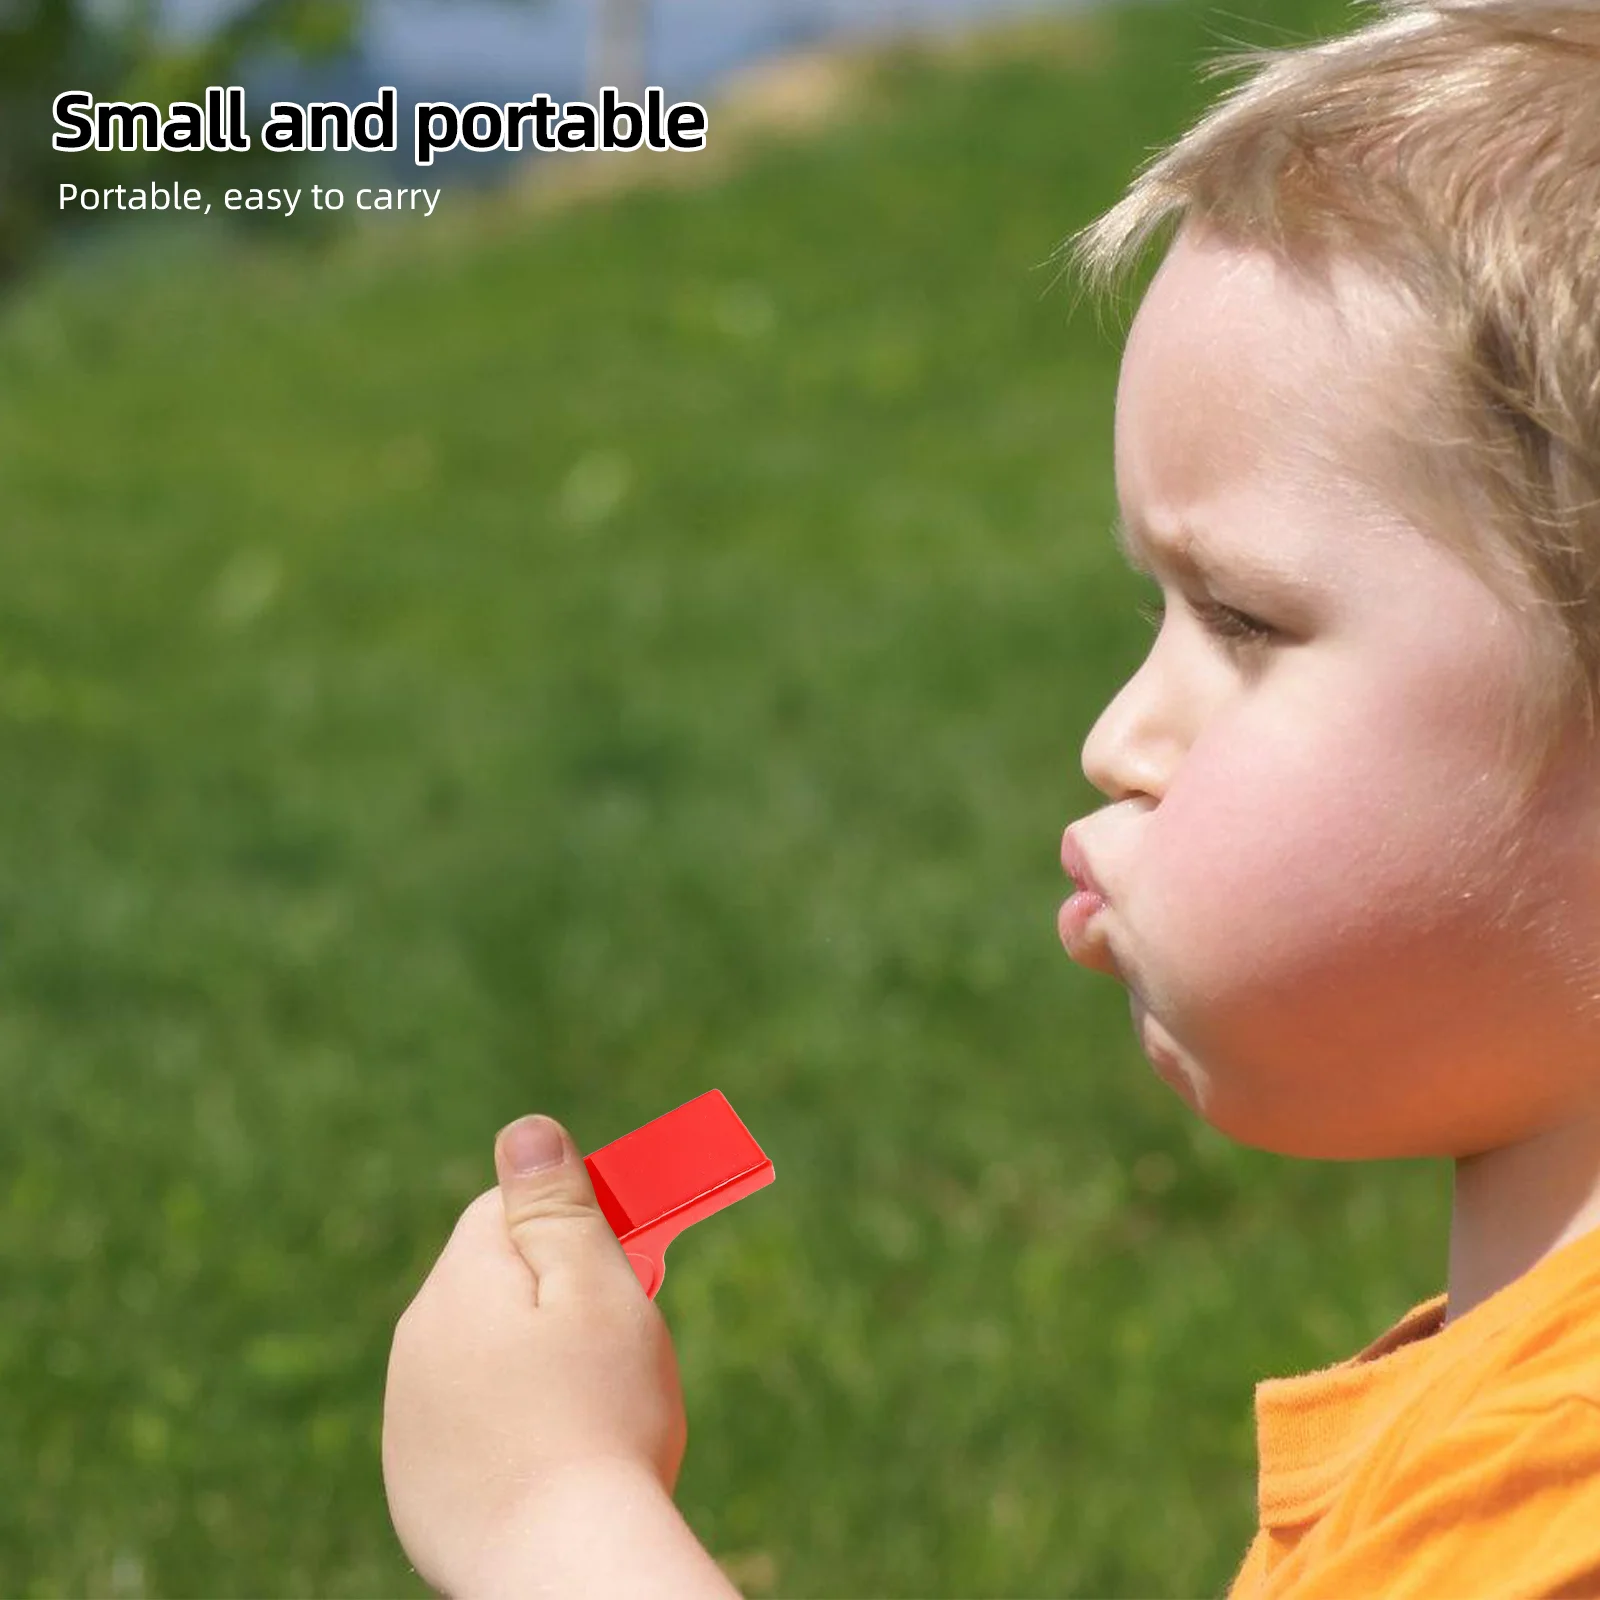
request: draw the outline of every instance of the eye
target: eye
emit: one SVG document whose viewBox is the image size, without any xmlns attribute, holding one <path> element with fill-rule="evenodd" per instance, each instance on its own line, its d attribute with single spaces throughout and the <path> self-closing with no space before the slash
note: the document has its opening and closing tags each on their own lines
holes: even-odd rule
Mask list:
<svg viewBox="0 0 1600 1600">
<path fill-rule="evenodd" d="M 1276 630 L 1248 614 L 1216 601 L 1191 601 L 1191 609 L 1207 631 L 1234 647 L 1246 647 L 1264 644 L 1275 636 Z M 1137 608 L 1141 617 L 1153 627 L 1159 629 L 1165 614 L 1165 597 L 1140 604 Z"/>
</svg>

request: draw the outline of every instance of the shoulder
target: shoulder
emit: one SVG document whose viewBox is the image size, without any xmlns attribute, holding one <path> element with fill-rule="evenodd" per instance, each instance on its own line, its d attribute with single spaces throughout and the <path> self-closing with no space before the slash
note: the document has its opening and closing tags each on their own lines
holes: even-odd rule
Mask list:
<svg viewBox="0 0 1600 1600">
<path fill-rule="evenodd" d="M 1422 1364 L 1348 1487 L 1362 1517 L 1389 1517 L 1400 1507 L 1456 1505 L 1455 1516 L 1470 1521 L 1515 1518 L 1524 1504 L 1549 1512 L 1549 1495 L 1582 1502 L 1600 1545 L 1600 1297 L 1584 1287 L 1521 1319 L 1469 1329 L 1465 1320 L 1452 1340 L 1448 1328 L 1437 1358 Z"/>
<path fill-rule="evenodd" d="M 1490 1328 L 1463 1353 L 1459 1375 L 1450 1385 L 1462 1410 L 1467 1413 L 1481 1411 L 1512 1417 L 1536 1415 L 1556 1405 L 1600 1408 L 1600 1278 L 1577 1282 L 1527 1315 Z"/>
<path fill-rule="evenodd" d="M 1403 1447 L 1382 1467 L 1361 1472 L 1282 1569 L 1263 1593 L 1294 1595 L 1296 1600 L 1345 1600 L 1353 1593 L 1383 1594 L 1387 1600 L 1434 1600 L 1438 1597 L 1595 1595 L 1600 1592 L 1600 1400 L 1568 1391 L 1530 1410 L 1488 1403 L 1471 1408 L 1441 1427 L 1408 1432 Z"/>
</svg>

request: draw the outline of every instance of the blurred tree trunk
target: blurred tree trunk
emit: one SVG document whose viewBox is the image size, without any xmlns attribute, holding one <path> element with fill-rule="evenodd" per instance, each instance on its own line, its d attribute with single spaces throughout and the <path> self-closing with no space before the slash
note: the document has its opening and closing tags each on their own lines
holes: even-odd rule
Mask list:
<svg viewBox="0 0 1600 1600">
<path fill-rule="evenodd" d="M 120 64 L 111 41 L 97 40 L 75 0 L 37 0 L 32 4 L 0 5 L 0 280 L 11 276 L 38 250 L 53 221 L 54 184 L 78 176 L 50 146 L 55 130 L 50 105 L 55 94 L 67 88 L 85 88 L 97 93 L 109 83 Z"/>
<path fill-rule="evenodd" d="M 119 222 L 118 213 L 64 213 L 59 202 L 59 184 L 72 183 L 82 188 L 143 181 L 157 175 L 160 153 L 55 152 L 53 98 L 64 89 L 85 89 L 97 99 L 125 98 L 163 104 L 198 97 L 206 85 L 232 82 L 240 62 L 267 46 L 281 48 L 304 60 L 330 56 L 348 47 L 359 12 L 359 0 L 245 0 L 203 41 L 180 46 L 163 41 L 156 28 L 159 0 L 0 0 L 0 288 L 24 270 L 65 226 L 101 227 Z M 233 157 L 188 154 L 175 172 L 163 167 L 159 175 L 204 178 L 221 170 L 246 171 Z M 286 164 L 281 160 L 271 172 L 281 182 Z"/>
<path fill-rule="evenodd" d="M 595 16 L 589 66 L 591 95 L 597 100 L 600 87 L 613 85 L 623 97 L 640 101 L 646 84 L 649 0 L 594 0 Z"/>
</svg>

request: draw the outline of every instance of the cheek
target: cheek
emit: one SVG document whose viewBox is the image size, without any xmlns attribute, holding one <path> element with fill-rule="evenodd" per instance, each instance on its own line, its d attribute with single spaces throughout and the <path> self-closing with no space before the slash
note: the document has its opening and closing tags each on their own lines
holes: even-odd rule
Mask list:
<svg viewBox="0 0 1600 1600">
<path fill-rule="evenodd" d="M 1504 890 L 1495 877 L 1503 859 L 1491 812 L 1468 775 L 1451 762 L 1427 770 L 1375 754 L 1373 743 L 1330 738 L 1252 742 L 1253 758 L 1193 762 L 1148 818 L 1135 893 L 1126 900 L 1135 978 L 1152 1013 L 1144 1035 L 1147 1056 L 1189 1102 L 1223 1131 L 1249 1144 L 1307 1156 L 1433 1154 L 1434 1123 L 1460 1084 L 1469 1104 L 1452 1136 L 1473 1144 L 1473 1119 L 1492 1106 L 1468 1057 L 1483 1043 L 1514 1036 L 1523 1019 L 1487 927 Z"/>
<path fill-rule="evenodd" d="M 1473 777 L 1483 771 L 1468 751 L 1398 738 L 1374 739 L 1369 717 L 1330 718 L 1325 712 L 1316 720 L 1286 718 L 1274 728 L 1235 725 L 1195 744 L 1169 792 L 1147 820 L 1129 917 L 1151 940 L 1150 953 L 1192 1002 L 1217 1001 L 1231 988 L 1286 985 L 1327 971 L 1359 951 L 1411 940 L 1447 918 L 1494 858 L 1491 805 Z"/>
</svg>

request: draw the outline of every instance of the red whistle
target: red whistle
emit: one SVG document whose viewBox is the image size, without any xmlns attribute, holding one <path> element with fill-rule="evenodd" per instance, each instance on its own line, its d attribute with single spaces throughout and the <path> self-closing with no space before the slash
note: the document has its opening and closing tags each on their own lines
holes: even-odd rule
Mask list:
<svg viewBox="0 0 1600 1600">
<path fill-rule="evenodd" d="M 654 1297 L 664 1278 L 664 1251 L 680 1231 L 774 1181 L 773 1166 L 720 1091 L 714 1088 L 584 1157 L 598 1201 L 648 1296 Z"/>
</svg>

